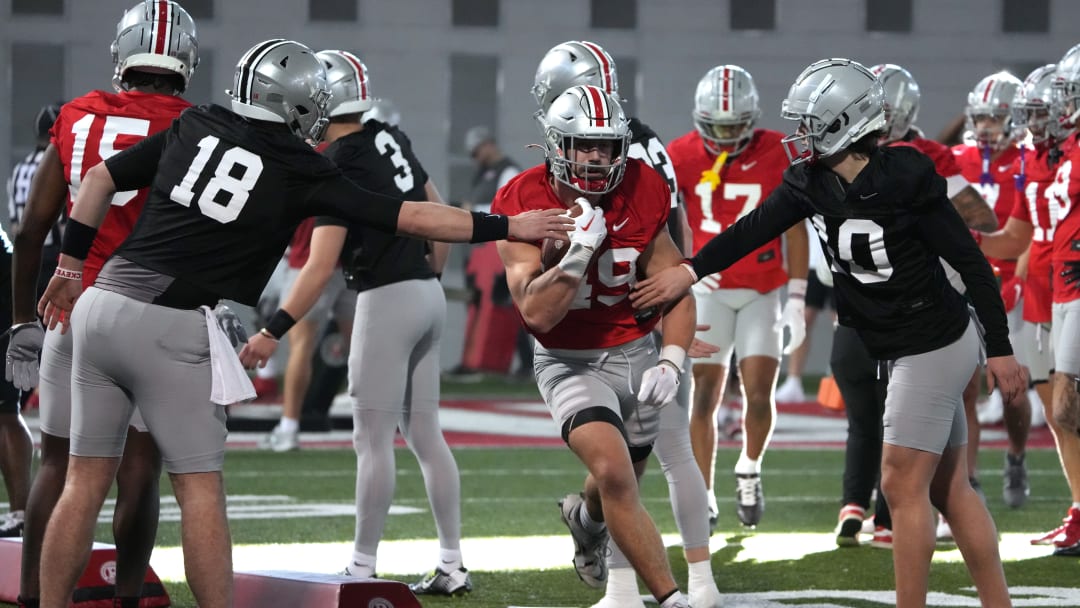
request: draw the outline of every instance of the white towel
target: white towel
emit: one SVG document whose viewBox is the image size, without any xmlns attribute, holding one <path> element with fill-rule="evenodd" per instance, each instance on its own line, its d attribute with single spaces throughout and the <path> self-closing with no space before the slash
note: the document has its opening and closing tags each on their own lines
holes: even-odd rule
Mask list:
<svg viewBox="0 0 1080 608">
<path fill-rule="evenodd" d="M 221 329 L 211 308 L 207 306 L 199 307 L 205 314 L 209 339 L 212 374 L 211 402 L 220 405 L 228 405 L 256 398 L 256 391 L 227 336 Z"/>
</svg>

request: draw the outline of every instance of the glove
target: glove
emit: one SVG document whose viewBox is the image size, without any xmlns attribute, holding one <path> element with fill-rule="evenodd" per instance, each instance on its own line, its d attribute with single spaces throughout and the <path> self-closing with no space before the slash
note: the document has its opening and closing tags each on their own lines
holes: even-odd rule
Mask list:
<svg viewBox="0 0 1080 608">
<path fill-rule="evenodd" d="M 598 248 L 607 235 L 606 223 L 604 218 L 602 209 L 592 207 L 588 200 L 580 196 L 575 202 L 583 209 L 582 214 L 575 218 L 575 229 L 570 235 L 571 244 L 577 244 L 594 251 Z"/>
<path fill-rule="evenodd" d="M 662 358 L 657 365 L 645 371 L 642 378 L 642 382 L 637 396 L 640 403 L 645 405 L 662 406 L 671 401 L 676 395 L 679 384 L 679 377 L 681 372 L 674 363 Z"/>
<path fill-rule="evenodd" d="M 558 267 L 564 272 L 579 279 L 583 278 L 593 254 L 607 236 L 606 224 L 602 209 L 592 207 L 590 203 L 583 197 L 579 197 L 575 202 L 582 208 L 582 214 L 574 218 L 575 228 L 570 234 L 570 245 L 562 259 L 558 262 Z"/>
<path fill-rule="evenodd" d="M 1080 281 L 1080 260 L 1072 260 L 1063 262 L 1064 268 L 1060 271 L 1060 275 L 1063 279 L 1065 285 L 1073 285 Z"/>
<path fill-rule="evenodd" d="M 9 342 L 6 356 L 5 371 L 5 379 L 13 384 L 18 390 L 29 391 L 36 387 L 39 381 L 39 363 L 44 337 L 44 330 L 40 322 L 35 321 L 13 325 L 9 331 Z"/>
<path fill-rule="evenodd" d="M 216 319 L 219 326 L 228 338 L 234 349 L 240 347 L 248 341 L 248 335 L 245 327 L 239 318 L 228 306 L 221 304 L 213 310 Z"/>
<path fill-rule="evenodd" d="M 774 326 L 774 331 L 783 332 L 784 327 L 789 328 L 791 339 L 783 351 L 784 354 L 790 354 L 799 347 L 806 337 L 805 310 L 805 295 L 807 283 L 806 279 L 790 279 L 788 286 L 788 299 L 783 308 L 781 317 Z"/>
<path fill-rule="evenodd" d="M 1023 291 L 1023 281 L 1020 277 L 1014 276 L 1002 282 L 1000 292 L 1005 308 L 1006 313 L 1010 313 L 1014 309 L 1021 299 Z"/>
</svg>

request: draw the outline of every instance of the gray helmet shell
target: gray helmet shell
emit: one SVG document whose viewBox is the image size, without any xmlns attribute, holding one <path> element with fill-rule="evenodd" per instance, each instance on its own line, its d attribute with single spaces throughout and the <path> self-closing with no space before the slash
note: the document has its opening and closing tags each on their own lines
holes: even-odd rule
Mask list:
<svg viewBox="0 0 1080 608">
<path fill-rule="evenodd" d="M 543 114 L 557 97 L 571 87 L 585 85 L 598 87 L 610 96 L 617 98 L 618 86 L 617 74 L 614 60 L 601 46 L 588 41 L 567 41 L 552 48 L 543 57 L 535 74 L 532 93 Z"/>
<path fill-rule="evenodd" d="M 917 118 L 921 96 L 918 84 L 910 73 L 902 67 L 894 64 L 880 64 L 869 68 L 881 82 L 885 92 L 886 140 L 891 141 L 898 141 L 904 138 L 913 126 Z"/>
<path fill-rule="evenodd" d="M 850 59 L 835 58 L 817 61 L 806 68 L 796 79 L 782 105 L 781 113 L 783 118 L 798 121 L 800 126 L 797 132 L 783 139 L 784 149 L 792 164 L 828 157 L 838 153 L 868 134 L 885 128 L 884 90 L 879 80 L 864 66 Z"/>
<path fill-rule="evenodd" d="M 755 124 L 760 115 L 759 95 L 752 77 L 748 71 L 737 65 L 722 65 L 710 69 L 699 82 L 696 89 L 692 117 L 696 129 L 700 135 L 707 150 L 717 156 L 730 147 L 729 155 L 737 155 L 749 144 Z M 721 137 L 717 128 L 742 127 L 733 137 Z"/>
<path fill-rule="evenodd" d="M 350 52 L 337 50 L 326 50 L 315 54 L 323 63 L 332 95 L 329 105 L 329 117 L 350 114 L 360 114 L 373 108 L 374 99 L 370 96 L 368 69 L 364 63 Z"/>
<path fill-rule="evenodd" d="M 544 135 L 545 154 L 552 174 L 557 180 L 584 194 L 602 194 L 614 190 L 622 180 L 630 136 L 629 121 L 617 100 L 610 94 L 595 86 L 575 86 L 565 91 L 554 100 L 548 109 L 539 119 Z M 610 164 L 589 167 L 605 171 L 603 177 L 594 179 L 580 177 L 575 170 L 582 165 L 575 160 L 574 151 L 582 140 L 607 140 L 614 143 Z"/>
<path fill-rule="evenodd" d="M 286 124 L 298 137 L 316 143 L 321 141 L 328 124 L 327 108 L 331 95 L 325 69 L 313 50 L 298 42 L 281 39 L 272 39 L 255 45 L 242 56 L 236 67 L 233 89 L 227 91 L 231 98 L 231 108 L 235 113 L 249 118 Z"/>
<path fill-rule="evenodd" d="M 173 0 L 145 0 L 126 11 L 118 23 L 116 37 L 109 48 L 114 66 L 113 86 L 118 91 L 123 90 L 123 75 L 130 69 L 152 72 L 174 73 L 182 77 L 186 88 L 198 63 L 198 44 L 195 24 L 189 13 Z"/>
</svg>

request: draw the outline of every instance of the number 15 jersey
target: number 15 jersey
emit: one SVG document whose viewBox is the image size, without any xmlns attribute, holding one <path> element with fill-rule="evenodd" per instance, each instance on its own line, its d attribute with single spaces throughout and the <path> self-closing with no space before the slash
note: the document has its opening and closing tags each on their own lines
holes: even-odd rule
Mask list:
<svg viewBox="0 0 1080 608">
<path fill-rule="evenodd" d="M 69 214 L 84 176 L 89 169 L 148 136 L 166 129 L 191 103 L 175 96 L 128 91 L 117 94 L 102 91 L 93 91 L 64 105 L 50 132 L 51 142 L 59 154 L 68 186 L 67 210 Z M 84 266 L 83 287 L 91 285 L 107 259 L 130 233 L 143 208 L 149 188 L 117 192 L 112 198 L 110 207 L 99 229 Z"/>
</svg>

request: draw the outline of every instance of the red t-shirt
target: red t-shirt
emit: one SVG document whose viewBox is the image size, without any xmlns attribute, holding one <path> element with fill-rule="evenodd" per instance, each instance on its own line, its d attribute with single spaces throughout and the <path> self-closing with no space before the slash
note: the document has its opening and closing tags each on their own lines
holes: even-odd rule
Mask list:
<svg viewBox="0 0 1080 608">
<path fill-rule="evenodd" d="M 693 234 L 693 249 L 695 253 L 715 236 L 757 207 L 781 183 L 783 174 L 789 163 L 780 141 L 784 135 L 775 131 L 756 129 L 747 147 L 737 157 L 729 157 L 719 172 L 720 182 L 715 185 L 703 177 L 713 169 L 717 156 L 706 150 L 698 131 L 692 131 L 670 142 L 667 148 L 676 172 L 678 186 L 686 205 L 686 212 Z M 747 288 L 766 293 L 783 285 L 789 279 L 783 265 L 782 240 L 777 238 L 743 258 L 720 274 L 719 288 L 724 289 Z"/>
<path fill-rule="evenodd" d="M 1064 261 L 1080 261 L 1080 212 L 1077 212 L 1077 204 L 1080 200 L 1080 145 L 1077 145 L 1077 137 L 1072 137 L 1070 147 L 1065 153 L 1056 171 L 1053 183 L 1046 190 L 1050 216 L 1058 219 L 1054 231 L 1051 257 L 1053 302 L 1058 303 L 1070 302 L 1080 298 L 1080 284 L 1074 283 L 1068 287 L 1058 272 Z"/>
<path fill-rule="evenodd" d="M 168 127 L 191 103 L 175 96 L 128 91 L 117 94 L 101 91 L 93 91 L 64 105 L 50 132 L 51 142 L 58 152 L 69 188 L 67 207 L 69 215 L 84 175 L 90 168 L 115 154 Z M 83 269 L 83 288 L 92 285 L 106 260 L 130 233 L 144 205 L 149 187 L 135 191 L 117 192 L 112 198 L 111 205 L 98 231 Z"/>
<path fill-rule="evenodd" d="M 583 281 L 566 316 L 548 333 L 533 333 L 538 341 L 547 348 L 570 349 L 595 349 L 619 346 L 648 334 L 656 324 L 658 316 L 643 323 L 637 323 L 628 295 L 638 279 L 638 259 L 659 233 L 665 229 L 670 207 L 670 191 L 664 178 L 640 160 L 628 159 L 622 183 L 601 199 L 608 235 L 594 254 Z M 514 215 L 528 210 L 564 207 L 549 184 L 546 166 L 540 165 L 521 172 L 498 191 L 492 205 L 492 213 Z"/>
<path fill-rule="evenodd" d="M 1017 146 L 1010 146 L 985 165 L 980 147 L 961 144 L 953 147 L 952 151 L 963 175 L 987 202 L 994 211 L 998 221 L 998 228 L 1003 227 L 1011 213 L 1016 195 L 1015 174 L 1012 168 L 1019 155 Z M 1003 260 L 987 257 L 991 264 L 999 269 L 1003 284 L 1009 281 L 1015 274 L 1016 260 Z M 984 172 L 990 177 L 988 183 L 982 183 Z"/>
<path fill-rule="evenodd" d="M 936 141 L 920 137 L 917 137 L 909 141 L 898 141 L 888 144 L 894 146 L 905 146 L 914 147 L 932 160 L 938 174 L 945 178 L 948 178 L 963 174 L 952 150 L 947 146 Z"/>
</svg>

